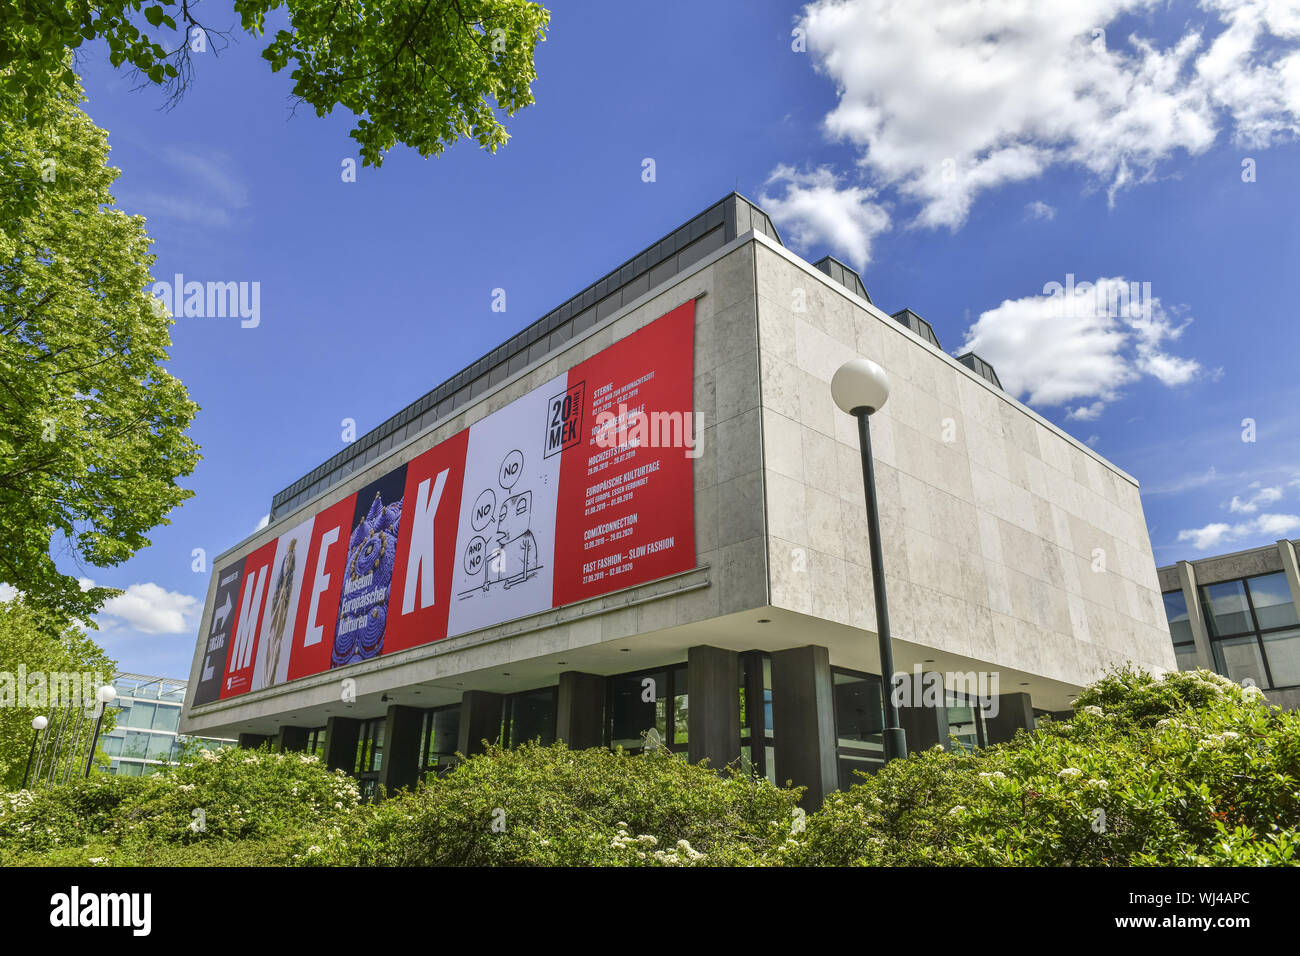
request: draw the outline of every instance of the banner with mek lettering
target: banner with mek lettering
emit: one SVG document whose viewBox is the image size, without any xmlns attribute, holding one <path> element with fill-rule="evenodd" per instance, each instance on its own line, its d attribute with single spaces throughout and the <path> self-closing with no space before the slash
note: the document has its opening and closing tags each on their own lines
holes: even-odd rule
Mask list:
<svg viewBox="0 0 1300 956">
<path fill-rule="evenodd" d="M 689 570 L 695 565 L 692 463 L 700 440 L 693 406 L 694 300 L 690 301 L 305 520 L 254 552 L 218 570 L 214 608 L 194 702 L 207 703 L 436 641 Z"/>
</svg>

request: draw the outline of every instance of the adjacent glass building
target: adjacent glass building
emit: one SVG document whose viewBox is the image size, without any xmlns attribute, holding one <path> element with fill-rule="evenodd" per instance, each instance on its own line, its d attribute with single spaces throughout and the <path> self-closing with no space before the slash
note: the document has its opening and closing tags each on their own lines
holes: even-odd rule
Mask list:
<svg viewBox="0 0 1300 956">
<path fill-rule="evenodd" d="M 1284 539 L 1273 545 L 1162 567 L 1158 573 L 1175 653 L 1179 669 L 1209 668 L 1237 682 L 1261 687 L 1273 703 L 1289 708 L 1300 708 L 1300 576 L 1297 572 L 1297 542 Z"/>
<path fill-rule="evenodd" d="M 116 724 L 113 730 L 100 736 L 99 747 L 110 759 L 109 773 L 131 776 L 147 775 L 160 767 L 176 762 L 185 746 L 193 740 L 211 749 L 221 746 L 235 746 L 236 740 L 211 737 L 189 737 L 178 732 L 187 683 L 182 680 L 123 673 L 118 675 L 112 683 L 118 695 L 109 711 L 116 711 Z"/>
</svg>

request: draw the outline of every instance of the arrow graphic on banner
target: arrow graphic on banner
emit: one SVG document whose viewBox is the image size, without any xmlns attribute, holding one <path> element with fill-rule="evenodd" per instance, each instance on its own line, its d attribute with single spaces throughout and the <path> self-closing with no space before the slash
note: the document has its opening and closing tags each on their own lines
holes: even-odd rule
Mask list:
<svg viewBox="0 0 1300 956">
<path fill-rule="evenodd" d="M 224 604 L 214 612 L 213 623 L 210 633 L 216 633 L 225 623 L 229 615 L 232 608 L 231 598 L 229 592 L 227 592 Z"/>
</svg>

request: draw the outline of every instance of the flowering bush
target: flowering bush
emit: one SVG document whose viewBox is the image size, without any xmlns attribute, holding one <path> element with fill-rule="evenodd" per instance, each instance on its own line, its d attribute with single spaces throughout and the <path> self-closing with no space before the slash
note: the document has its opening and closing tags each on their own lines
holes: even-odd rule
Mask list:
<svg viewBox="0 0 1300 956">
<path fill-rule="evenodd" d="M 331 825 L 357 811 L 358 799 L 355 781 L 339 772 L 329 772 L 314 756 L 223 748 L 217 751 L 196 750 L 180 764 L 146 777 L 97 776 L 45 790 L 17 792 L 0 797 L 0 862 L 20 862 L 25 855 L 58 851 L 47 863 L 88 863 L 93 859 L 111 863 L 222 863 L 233 854 L 248 862 L 248 847 L 263 840 L 275 844 L 302 829 Z M 261 862 L 276 862 L 273 854 Z"/>
<path fill-rule="evenodd" d="M 533 743 L 514 749 L 496 747 L 464 761 L 448 775 L 364 809 L 364 826 L 333 828 L 300 849 L 300 863 L 372 865 L 604 865 L 667 866 L 745 864 L 760 861 L 789 835 L 797 791 L 780 789 L 767 782 L 691 764 L 663 750 L 634 756 L 600 749 L 574 751 L 559 743 L 546 748 Z"/>
<path fill-rule="evenodd" d="M 1270 708 L 1256 688 L 1244 688 L 1208 671 L 1176 672 L 1157 678 L 1129 668 L 1113 672 L 1080 693 L 1070 722 L 1049 722 L 1007 744 L 972 753 L 924 752 L 894 763 L 850 790 L 832 795 L 798 840 L 782 848 L 780 859 L 794 865 L 1249 865 L 1300 864 L 1300 715 Z"/>
</svg>

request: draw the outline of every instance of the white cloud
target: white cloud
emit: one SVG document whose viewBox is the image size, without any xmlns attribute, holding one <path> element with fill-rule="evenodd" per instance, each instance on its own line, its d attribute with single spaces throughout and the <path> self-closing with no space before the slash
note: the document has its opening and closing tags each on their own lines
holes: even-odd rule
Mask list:
<svg viewBox="0 0 1300 956">
<path fill-rule="evenodd" d="M 1072 0 L 998 3 L 987 0 L 818 0 L 805 8 L 801 22 L 815 66 L 836 84 L 838 102 L 824 120 L 828 135 L 855 145 L 870 184 L 916 206 L 914 225 L 960 228 L 979 194 L 1011 182 L 1033 180 L 1058 165 L 1082 169 L 1114 199 L 1119 190 L 1150 180 L 1175 156 L 1205 153 L 1227 128 L 1238 147 L 1261 148 L 1300 136 L 1300 18 L 1294 0 L 1200 0 L 1199 11 L 1169 13 L 1158 0 Z M 835 176 L 825 169 L 815 202 L 825 223 L 838 200 L 848 212 L 883 203 L 870 189 L 839 187 Z M 1136 17 L 1163 15 L 1176 32 L 1166 45 L 1150 39 L 1151 21 L 1131 29 Z M 1153 362 L 1150 374 L 1183 374 L 1186 370 Z M 841 232 L 868 252 L 859 228 Z M 888 226 L 882 213 L 873 235 Z"/>
<path fill-rule="evenodd" d="M 1277 486 L 1261 487 L 1261 483 L 1255 482 L 1249 487 L 1258 491 L 1244 500 L 1238 496 L 1233 496 L 1229 505 L 1229 510 L 1233 513 L 1253 514 L 1257 511 L 1259 506 L 1275 503 L 1283 497 L 1283 489 Z"/>
<path fill-rule="evenodd" d="M 1255 521 L 1255 532 L 1262 534 L 1266 534 L 1276 538 L 1287 537 L 1300 528 L 1300 516 L 1292 514 L 1263 514 Z"/>
<path fill-rule="evenodd" d="M 1232 525 L 1220 522 L 1212 523 L 1201 528 L 1180 531 L 1177 538 L 1178 542 L 1191 541 L 1196 550 L 1209 550 L 1245 538 L 1256 536 L 1266 536 L 1274 540 L 1289 536 L 1300 528 L 1300 515 L 1268 513 L 1252 520 Z"/>
<path fill-rule="evenodd" d="M 980 315 L 966 333 L 962 350 L 973 350 L 994 366 L 1008 393 L 1027 396 L 1030 403 L 1047 406 L 1086 401 L 1069 412 L 1071 419 L 1094 421 L 1124 387 L 1148 375 L 1169 386 L 1186 383 L 1201 369 L 1198 362 L 1165 353 L 1164 344 L 1178 338 L 1186 324 L 1178 325 L 1159 299 L 1151 296 L 1148 287 L 1117 277 L 1075 284 L 1071 275 L 1065 283 L 1048 283 L 1041 295 L 1006 301 Z"/>
<path fill-rule="evenodd" d="M 263 529 L 269 525 L 270 516 L 269 513 L 260 518 L 256 526 L 253 530 L 254 533 Z"/>
<path fill-rule="evenodd" d="M 827 245 L 860 271 L 870 260 L 872 240 L 890 225 L 890 217 L 884 207 L 875 202 L 875 190 L 857 186 L 840 187 L 838 177 L 826 166 L 810 172 L 800 172 L 788 166 L 777 166 L 768 179 L 758 201 L 787 234 L 788 244 L 802 251 L 812 251 Z M 770 194 L 766 191 L 775 185 L 783 194 Z"/>
<path fill-rule="evenodd" d="M 0 603 L 8 602 L 17 596 L 20 592 L 12 586 L 4 583 L 0 583 Z"/>
<path fill-rule="evenodd" d="M 167 590 L 152 582 L 131 584 L 120 596 L 109 599 L 103 606 L 101 614 L 109 619 L 109 625 L 122 625 L 146 634 L 187 634 L 192 632 L 201 606 L 200 600 L 192 596 Z"/>
<path fill-rule="evenodd" d="M 1225 523 L 1213 523 L 1200 528 L 1179 531 L 1177 540 L 1180 542 L 1189 540 L 1193 542 L 1193 547 L 1198 550 L 1207 550 L 1216 546 L 1232 533 L 1232 527 Z"/>
<path fill-rule="evenodd" d="M 1054 219 L 1056 214 L 1056 209 L 1048 203 L 1038 200 L 1027 205 L 1027 214 L 1032 218 L 1046 220 L 1050 221 Z"/>
</svg>

